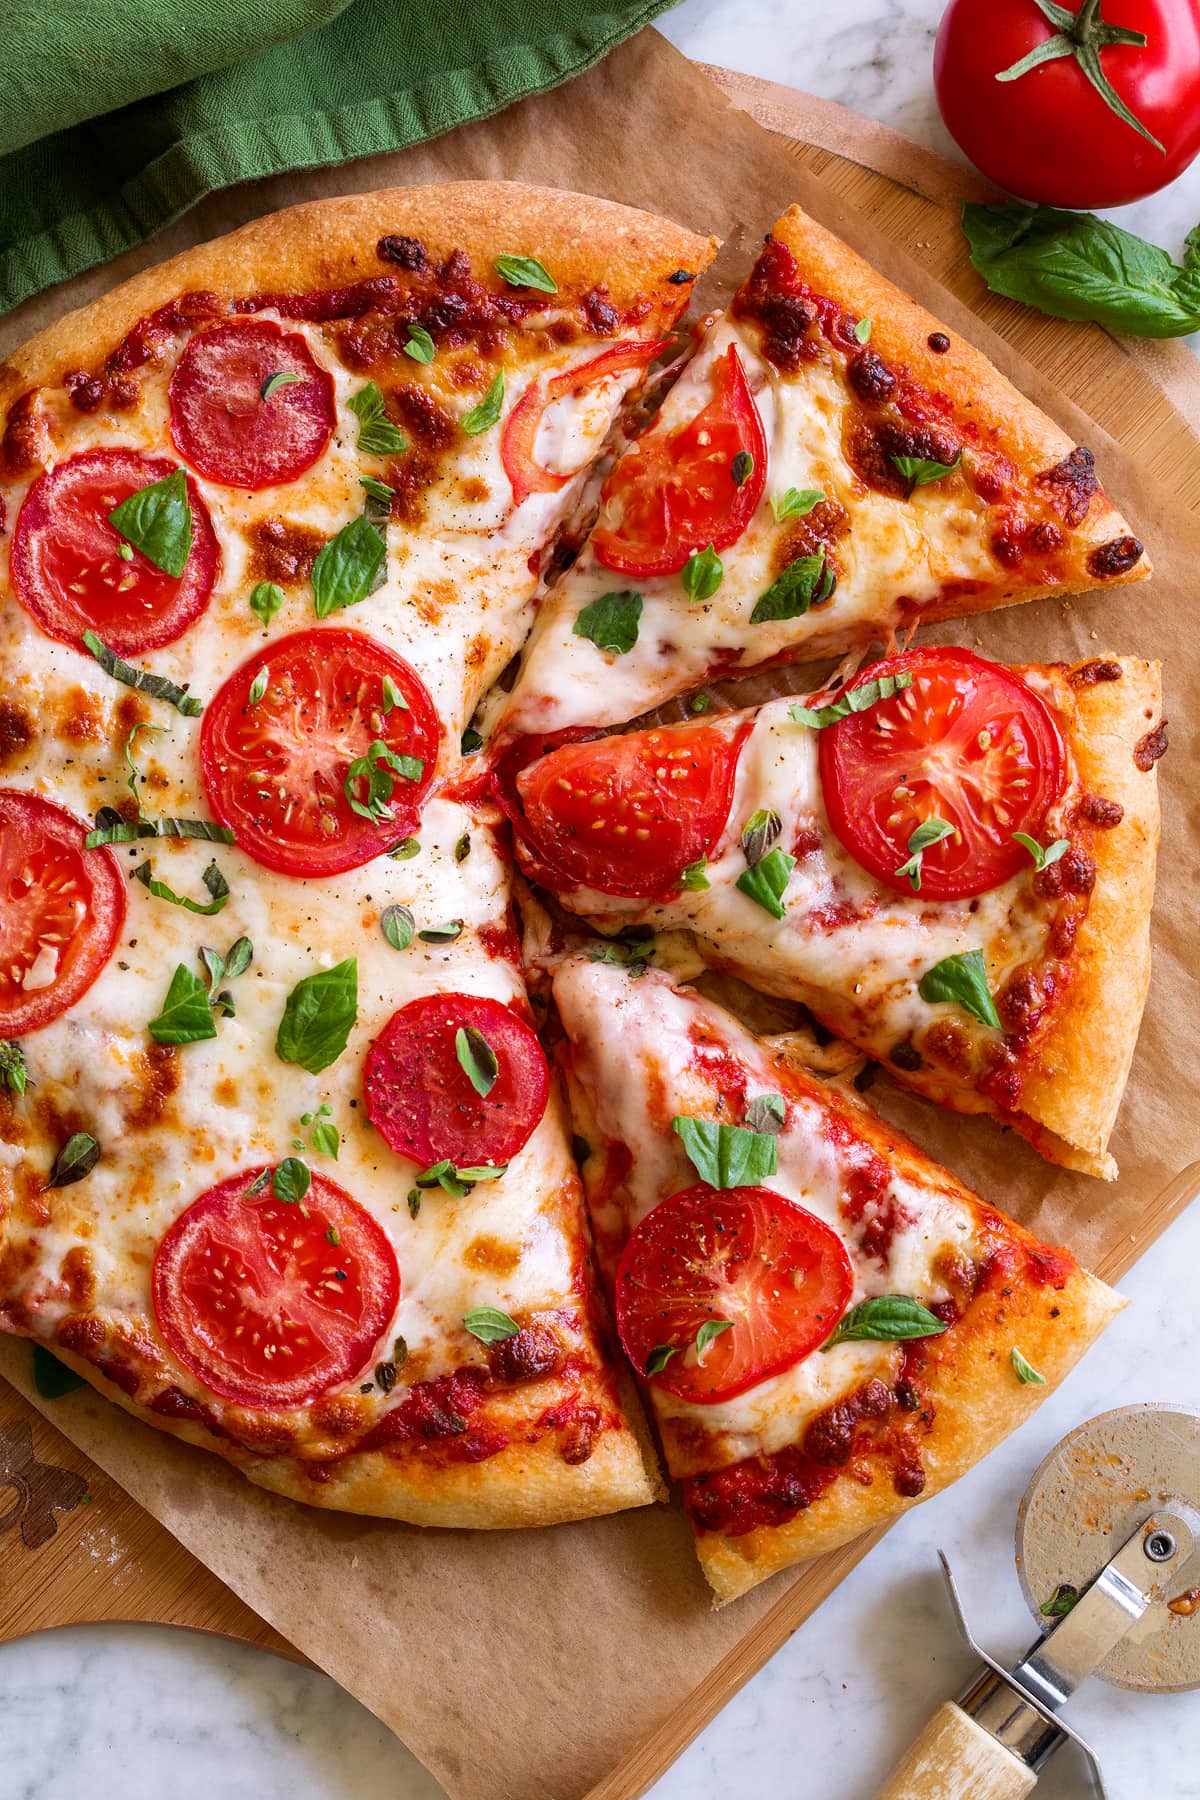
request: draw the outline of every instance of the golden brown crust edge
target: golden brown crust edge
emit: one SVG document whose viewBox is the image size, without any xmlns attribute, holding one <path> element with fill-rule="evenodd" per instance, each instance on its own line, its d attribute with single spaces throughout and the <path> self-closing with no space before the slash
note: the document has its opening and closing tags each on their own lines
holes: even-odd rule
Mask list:
<svg viewBox="0 0 1200 1800">
<path fill-rule="evenodd" d="M 508 182 L 459 182 L 356 194 L 309 202 L 249 222 L 231 233 L 187 250 L 139 274 L 36 335 L 0 366 L 0 408 L 29 386 L 56 382 L 65 371 L 103 356 L 144 315 L 189 290 L 208 289 L 227 296 L 273 291 L 306 292 L 397 272 L 375 252 L 383 234 L 419 237 L 434 261 L 459 248 L 470 257 L 476 276 L 490 277 L 492 258 L 505 252 L 539 257 L 565 289 L 602 283 L 617 308 L 647 294 L 663 308 L 679 306 L 680 290 L 665 279 L 680 266 L 698 273 L 711 261 L 717 243 L 655 215 L 587 195 Z"/>
<path fill-rule="evenodd" d="M 871 345 L 888 361 L 902 363 L 916 379 L 931 390 L 970 396 L 972 416 L 985 431 L 994 432 L 1005 453 L 1022 469 L 1045 470 L 1062 461 L 1075 446 L 1072 439 L 1001 374 L 981 351 L 931 314 L 796 205 L 790 207 L 771 232 L 796 255 L 803 274 L 818 290 L 846 298 L 849 310 L 871 319 Z M 1067 581 L 1051 587 L 1007 585 L 1001 598 L 990 592 L 972 607 L 971 596 L 958 596 L 944 607 L 923 609 L 923 618 L 956 617 L 1015 601 L 1146 579 L 1153 569 L 1146 552 L 1129 572 L 1102 580 Z M 1099 544 L 1133 532 L 1106 494 L 1103 508 L 1094 501 L 1083 524 L 1072 529 L 1071 542 L 1075 547 Z M 950 338 L 950 348 L 941 355 L 929 349 L 928 337 L 939 330 Z"/>
<path fill-rule="evenodd" d="M 834 1550 L 856 1536 L 887 1523 L 949 1486 L 976 1464 L 1038 1407 L 1126 1302 L 1087 1272 L 1079 1271 L 1061 1289 L 1023 1285 L 1005 1294 L 1000 1288 L 979 1294 L 956 1329 L 949 1351 L 931 1339 L 926 1381 L 929 1398 L 936 1409 L 933 1425 L 920 1446 L 927 1481 L 920 1497 L 912 1501 L 896 1494 L 881 1470 L 869 1488 L 842 1474 L 816 1502 L 782 1526 L 760 1528 L 739 1536 L 700 1532 L 696 1552 L 720 1606 L 780 1570 Z M 1045 1385 L 1019 1383 L 1008 1354 L 1015 1346 L 1045 1378 Z"/>
</svg>

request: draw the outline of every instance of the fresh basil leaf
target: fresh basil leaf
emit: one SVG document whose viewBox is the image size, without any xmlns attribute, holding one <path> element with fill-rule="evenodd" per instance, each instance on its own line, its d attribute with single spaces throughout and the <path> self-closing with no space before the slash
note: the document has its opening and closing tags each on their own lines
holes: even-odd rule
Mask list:
<svg viewBox="0 0 1200 1800">
<path fill-rule="evenodd" d="M 410 1217 L 415 1220 L 419 1214 L 421 1206 L 422 1196 L 419 1188 L 414 1187 L 408 1191 L 407 1202 Z"/>
<path fill-rule="evenodd" d="M 249 598 L 248 604 L 265 628 L 269 627 L 275 615 L 285 603 L 285 594 L 277 584 L 269 581 L 262 581 L 256 585 Z"/>
<path fill-rule="evenodd" d="M 359 477 L 359 485 L 363 488 L 365 497 L 363 515 L 369 524 L 377 528 L 386 527 L 391 517 L 391 505 L 397 491 L 389 485 L 373 477 Z"/>
<path fill-rule="evenodd" d="M 380 922 L 383 935 L 392 948 L 398 951 L 403 951 L 409 947 L 415 934 L 414 916 L 407 906 L 395 904 L 387 906 L 380 915 Z"/>
<path fill-rule="evenodd" d="M 557 283 L 538 259 L 534 258 L 503 254 L 494 258 L 493 267 L 505 282 L 514 287 L 523 287 L 554 294 L 558 292 Z"/>
<path fill-rule="evenodd" d="M 253 955 L 253 944 L 247 936 L 240 936 L 234 943 L 225 957 L 225 978 L 232 980 L 244 973 L 250 966 Z"/>
<path fill-rule="evenodd" d="M 327 970 L 319 970 L 301 980 L 288 996 L 276 1039 L 276 1053 L 282 1061 L 297 1064 L 313 1074 L 319 1073 L 338 1059 L 346 1048 L 350 1032 L 357 1020 L 357 961 L 352 957 Z"/>
<path fill-rule="evenodd" d="M 627 653 L 637 641 L 644 602 L 641 594 L 632 590 L 620 590 L 604 594 L 581 609 L 573 626 L 573 634 L 592 641 L 602 651 L 618 655 Z"/>
<path fill-rule="evenodd" d="M 715 1188 L 732 1188 L 755 1184 L 777 1172 L 776 1136 L 741 1127 L 718 1124 L 709 1120 L 680 1115 L 673 1119 L 672 1128 L 682 1141 L 686 1152 L 701 1180 Z"/>
<path fill-rule="evenodd" d="M 423 364 L 431 364 L 435 354 L 435 346 L 433 338 L 425 328 L 411 323 L 408 328 L 408 336 L 403 352 L 416 362 Z"/>
<path fill-rule="evenodd" d="M 20 1096 L 25 1094 L 28 1084 L 28 1072 L 22 1045 L 17 1041 L 0 1040 L 0 1087 Z"/>
<path fill-rule="evenodd" d="M 812 605 L 817 605 L 832 592 L 832 577 L 822 552 L 798 557 L 787 566 L 758 600 L 751 614 L 751 623 L 757 624 L 766 622 L 787 620 L 806 615 Z"/>
<path fill-rule="evenodd" d="M 484 1344 L 490 1345 L 517 1336 L 519 1328 L 515 1321 L 506 1313 L 494 1307 L 482 1307 L 471 1310 L 463 1316 L 463 1324 L 466 1330 Z"/>
<path fill-rule="evenodd" d="M 508 1164 L 490 1165 L 459 1166 L 455 1172 L 459 1180 L 471 1186 L 499 1179 L 507 1172 Z"/>
<path fill-rule="evenodd" d="M 311 1143 L 315 1152 L 327 1156 L 336 1161 L 339 1155 L 341 1139 L 338 1129 L 330 1120 L 317 1120 L 313 1125 L 311 1133 Z"/>
<path fill-rule="evenodd" d="M 416 1178 L 417 1187 L 423 1189 L 439 1186 L 453 1197 L 458 1198 L 466 1197 L 470 1190 L 470 1185 L 460 1180 L 454 1166 L 448 1158 L 443 1158 L 419 1173 Z"/>
<path fill-rule="evenodd" d="M 87 1176 L 100 1160 L 101 1146 L 94 1136 L 85 1132 L 77 1132 L 71 1135 L 56 1155 L 48 1180 L 45 1185 L 46 1189 L 62 1188 L 74 1184 Z"/>
<path fill-rule="evenodd" d="M 366 754 L 349 762 L 343 784 L 344 795 L 352 811 L 375 825 L 387 824 L 394 818 L 390 804 L 394 789 L 393 773 L 408 781 L 419 781 L 424 773 L 423 759 L 393 752 L 383 740 L 376 739 L 370 745 Z M 364 780 L 367 785 L 361 798 L 358 784 Z"/>
<path fill-rule="evenodd" d="M 1029 1363 L 1019 1349 L 1014 1347 L 1010 1349 L 1010 1361 L 1017 1378 L 1022 1385 L 1045 1385 L 1046 1378 Z"/>
<path fill-rule="evenodd" d="M 1045 849 L 1036 839 L 1020 831 L 1012 833 L 1013 838 L 1028 852 L 1034 863 L 1035 869 L 1039 872 L 1058 861 L 1070 847 L 1069 840 L 1065 839 L 1056 840 Z"/>
<path fill-rule="evenodd" d="M 861 713 L 882 700 L 888 699 L 912 686 L 913 678 L 911 672 L 906 671 L 894 676 L 886 676 L 864 683 L 848 691 L 837 700 L 814 710 L 799 704 L 789 706 L 789 717 L 795 722 L 817 730 L 823 729 L 853 714 Z"/>
<path fill-rule="evenodd" d="M 132 842 L 144 838 L 182 838 L 231 844 L 236 841 L 234 832 L 229 828 L 204 820 L 191 820 L 168 817 L 128 822 L 120 820 L 118 814 L 118 823 L 99 825 L 85 836 L 85 848 L 89 849 L 104 845 Z"/>
<path fill-rule="evenodd" d="M 706 601 L 714 595 L 721 585 L 724 573 L 723 564 L 711 545 L 689 556 L 682 569 L 681 576 L 683 587 L 689 601 L 695 603 Z"/>
<path fill-rule="evenodd" d="M 208 992 L 211 1000 L 226 974 L 225 958 L 219 951 L 207 946 L 201 946 L 198 952 L 199 959 L 208 978 Z"/>
<path fill-rule="evenodd" d="M 745 870 L 737 879 L 735 886 L 778 920 L 786 916 L 782 897 L 796 863 L 796 858 L 775 847 L 755 865 Z"/>
<path fill-rule="evenodd" d="M 454 941 L 461 935 L 464 921 L 460 920 L 450 920 L 421 929 L 418 933 L 419 940 L 429 943 L 446 943 Z"/>
<path fill-rule="evenodd" d="M 472 846 L 470 835 L 464 832 L 454 844 L 454 857 L 456 864 L 460 865 L 466 861 L 470 855 Z"/>
<path fill-rule="evenodd" d="M 383 456 L 397 454 L 409 447 L 402 431 L 387 418 L 385 399 L 377 384 L 372 380 L 346 403 L 359 419 L 357 448 L 365 454 Z"/>
<path fill-rule="evenodd" d="M 133 753 L 137 738 L 143 731 L 154 733 L 168 733 L 170 728 L 153 724 L 145 721 L 139 721 L 130 730 L 123 744 L 123 756 L 128 772 L 126 784 L 134 798 L 140 819 L 145 821 L 148 817 L 143 808 L 138 787 L 138 781 L 144 779 L 134 762 Z"/>
<path fill-rule="evenodd" d="M 411 836 L 405 838 L 387 853 L 390 860 L 405 861 L 410 860 L 420 853 L 421 846 L 419 840 Z"/>
<path fill-rule="evenodd" d="M 221 911 L 229 899 L 231 889 L 215 861 L 210 863 L 202 875 L 202 880 L 211 897 L 208 903 L 202 903 L 176 893 L 166 884 L 154 878 L 151 860 L 147 860 L 133 871 L 133 876 L 155 897 L 199 915 L 212 916 Z"/>
<path fill-rule="evenodd" d="M 937 963 L 923 975 L 918 985 L 918 993 L 927 1003 L 954 1002 L 988 1026 L 999 1029 L 1001 1024 L 987 981 L 986 968 L 982 949 L 950 956 Z"/>
<path fill-rule="evenodd" d="M 853 334 L 857 342 L 861 345 L 867 344 L 870 340 L 872 329 L 872 322 L 869 317 L 860 319 L 854 327 Z"/>
<path fill-rule="evenodd" d="M 40 1343 L 33 1343 L 32 1348 L 32 1365 L 35 1390 L 40 1397 L 51 1400 L 59 1399 L 76 1390 L 87 1385 L 84 1379 Z"/>
<path fill-rule="evenodd" d="M 644 1373 L 646 1377 L 650 1377 L 662 1371 L 673 1357 L 681 1352 L 679 1347 L 674 1345 L 662 1344 L 654 1347 L 647 1358 Z"/>
<path fill-rule="evenodd" d="M 698 1360 L 702 1361 L 707 1350 L 715 1339 L 733 1326 L 733 1321 L 711 1317 L 701 1324 L 695 1338 L 695 1347 Z"/>
<path fill-rule="evenodd" d="M 81 636 L 83 644 L 108 675 L 126 685 L 172 705 L 184 716 L 197 717 L 203 710 L 204 702 L 174 682 L 128 663 L 113 651 L 90 629 L 85 629 Z"/>
<path fill-rule="evenodd" d="M 752 453 L 745 450 L 739 450 L 732 459 L 730 474 L 735 487 L 742 487 L 754 472 L 755 461 Z"/>
<path fill-rule="evenodd" d="M 257 705 L 263 698 L 267 690 L 269 678 L 269 669 L 264 665 L 255 676 L 248 692 L 248 704 L 252 706 Z"/>
<path fill-rule="evenodd" d="M 918 1339 L 941 1334 L 948 1329 L 947 1325 L 918 1301 L 908 1296 L 889 1295 L 863 1301 L 848 1311 L 822 1347 L 826 1351 L 845 1341 L 894 1341 Z"/>
<path fill-rule="evenodd" d="M 941 480 L 959 468 L 962 460 L 961 449 L 951 464 L 945 464 L 935 460 L 903 455 L 892 455 L 890 460 L 907 483 L 909 496 L 918 488 Z"/>
<path fill-rule="evenodd" d="M 679 876 L 679 881 L 682 888 L 691 891 L 704 891 L 709 889 L 711 885 L 706 872 L 707 866 L 707 856 L 702 856 L 684 867 Z"/>
<path fill-rule="evenodd" d="M 303 1201 L 311 1186 L 311 1172 L 304 1160 L 291 1155 L 279 1163 L 274 1170 L 271 1185 L 275 1198 L 289 1204 L 297 1204 Z"/>
<path fill-rule="evenodd" d="M 382 681 L 383 703 L 383 710 L 384 716 L 388 716 L 393 709 L 411 710 L 408 703 L 390 675 L 385 674 Z"/>
<path fill-rule="evenodd" d="M 752 866 L 760 862 L 782 832 L 782 819 L 771 809 L 758 809 L 751 816 L 741 834 L 741 844 L 748 863 Z"/>
<path fill-rule="evenodd" d="M 782 496 L 772 495 L 770 503 L 776 523 L 782 523 L 790 517 L 805 517 L 820 503 L 825 499 L 824 491 L 815 489 L 799 489 L 793 486 L 788 488 Z"/>
<path fill-rule="evenodd" d="M 1177 337 L 1200 329 L 1200 260 L 1190 240 L 1181 266 L 1174 263 L 1166 251 L 1091 213 L 1082 213 L 1013 202 L 994 206 L 966 203 L 961 218 L 975 268 L 991 290 L 1030 305 L 1051 316 L 1074 320 L 1092 320 L 1110 330 L 1151 338 Z"/>
<path fill-rule="evenodd" d="M 897 877 L 907 877 L 914 893 L 921 890 L 923 857 L 925 850 L 955 834 L 956 828 L 946 821 L 932 817 L 925 820 L 915 828 L 908 838 L 907 845 L 910 855 L 894 872 Z"/>
<path fill-rule="evenodd" d="M 286 386 L 303 382 L 306 378 L 298 372 L 290 370 L 281 370 L 270 374 L 261 385 L 260 393 L 263 401 L 267 403 L 279 389 Z"/>
<path fill-rule="evenodd" d="M 473 728 L 469 727 L 462 734 L 460 749 L 463 755 L 471 754 L 481 748 L 484 742 L 482 734 Z"/>
<path fill-rule="evenodd" d="M 162 1044 L 179 1045 L 213 1038 L 217 1034 L 207 985 L 185 963 L 176 965 L 161 1012 L 149 1022 L 148 1029 L 155 1041 Z"/>
<path fill-rule="evenodd" d="M 311 576 L 316 617 L 323 619 L 338 610 L 360 603 L 381 585 L 386 576 L 386 542 L 381 532 L 362 515 L 352 520 L 321 548 L 314 561 Z"/>
<path fill-rule="evenodd" d="M 505 390 L 504 372 L 499 371 L 484 397 L 462 420 L 463 430 L 470 435 L 478 435 L 494 426 L 501 416 Z"/>
<path fill-rule="evenodd" d="M 1039 1608 L 1039 1613 L 1048 1618 L 1063 1618 L 1074 1608 L 1081 1596 L 1079 1590 L 1071 1584 L 1060 1583 L 1049 1597 Z"/>
<path fill-rule="evenodd" d="M 485 1098 L 490 1094 L 498 1077 L 498 1059 L 483 1033 L 473 1027 L 461 1027 L 456 1031 L 455 1043 L 456 1059 L 479 1097 Z"/>
<path fill-rule="evenodd" d="M 171 474 L 133 493 L 107 515 L 108 521 L 121 536 L 138 550 L 155 566 L 175 579 L 181 578 L 187 565 L 193 538 L 193 523 L 184 469 L 176 468 Z"/>
<path fill-rule="evenodd" d="M 755 1097 L 746 1108 L 745 1119 L 746 1127 L 761 1134 L 777 1135 L 786 1123 L 787 1105 L 784 1096 L 776 1092 L 767 1092 Z"/>
<path fill-rule="evenodd" d="M 243 1192 L 243 1198 L 254 1198 L 265 1189 L 272 1175 L 272 1170 L 269 1165 L 259 1171 L 255 1178 Z"/>
</svg>

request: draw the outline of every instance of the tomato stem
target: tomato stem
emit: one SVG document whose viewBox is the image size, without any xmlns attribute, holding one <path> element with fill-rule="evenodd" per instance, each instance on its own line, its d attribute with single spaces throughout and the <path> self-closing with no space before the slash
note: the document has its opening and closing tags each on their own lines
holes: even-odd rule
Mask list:
<svg viewBox="0 0 1200 1800">
<path fill-rule="evenodd" d="M 1047 62 L 1069 56 L 1075 59 L 1083 75 L 1113 112 L 1165 155 L 1165 147 L 1136 116 L 1112 86 L 1102 67 L 1099 53 L 1103 48 L 1120 45 L 1144 48 L 1148 41 L 1145 33 L 1109 24 L 1100 14 L 1102 0 L 1083 0 L 1077 14 L 1057 4 L 1055 0 L 1033 0 L 1048 22 L 1056 27 L 1055 33 L 995 77 L 1000 82 L 1014 81 Z"/>
</svg>

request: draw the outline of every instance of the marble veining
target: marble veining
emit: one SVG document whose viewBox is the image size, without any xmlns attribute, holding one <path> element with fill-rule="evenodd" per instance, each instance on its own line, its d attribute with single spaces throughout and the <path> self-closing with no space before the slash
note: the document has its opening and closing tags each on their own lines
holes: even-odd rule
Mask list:
<svg viewBox="0 0 1200 1800">
<path fill-rule="evenodd" d="M 1199 1205 L 1150 1251 L 1121 1286 L 1134 1303 L 1029 1426 L 950 1492 L 909 1515 L 706 1730 L 653 1789 L 654 1800 L 746 1800 L 763 1793 L 789 1800 L 865 1800 L 932 1707 L 961 1688 L 972 1663 L 956 1637 L 935 1556 L 940 1545 L 954 1564 L 976 1632 L 1000 1658 L 1014 1658 L 1034 1635 L 1013 1568 L 1012 1536 L 1018 1499 L 1039 1458 L 1074 1423 L 1115 1405 L 1153 1399 L 1195 1406 L 1200 1388 L 1200 1314 L 1190 1305 L 1180 1272 L 1200 1266 Z M 180 1631 L 110 1626 L 55 1631 L 0 1648 L 0 1800 L 58 1800 L 72 1792 L 119 1793 L 124 1800 L 439 1800 L 440 1787 L 367 1711 L 319 1674 L 219 1640 Z M 952 152 L 933 103 L 928 71 L 941 0 L 842 0 L 834 7 L 783 0 L 687 0 L 661 21 L 663 31 L 688 55 L 811 90 L 873 115 L 943 151 Z M 1078 1698 L 1070 1717 L 1102 1752 L 1110 1800 L 1200 1800 L 1200 1694 L 1142 1697 L 1095 1684 Z M 1175 251 L 1200 214 L 1200 178 L 1194 169 L 1169 190 L 1113 216 Z M 1037 1792 L 1048 1800 L 1088 1800 L 1090 1786 L 1081 1761 L 1067 1749 L 1045 1770 Z"/>
</svg>

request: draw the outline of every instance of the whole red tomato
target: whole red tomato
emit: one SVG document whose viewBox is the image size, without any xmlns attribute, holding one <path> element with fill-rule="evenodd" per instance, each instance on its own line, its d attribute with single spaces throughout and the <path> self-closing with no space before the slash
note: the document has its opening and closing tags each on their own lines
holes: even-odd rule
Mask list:
<svg viewBox="0 0 1200 1800">
<path fill-rule="evenodd" d="M 1200 152 L 1200 0 L 1108 0 L 1102 16 L 1100 0 L 1082 0 L 1076 11 L 1044 0 L 951 0 L 940 25 L 934 56 L 935 85 L 942 117 L 959 146 L 984 174 L 1023 199 L 1069 208 L 1120 205 L 1158 190 L 1183 172 Z"/>
</svg>

